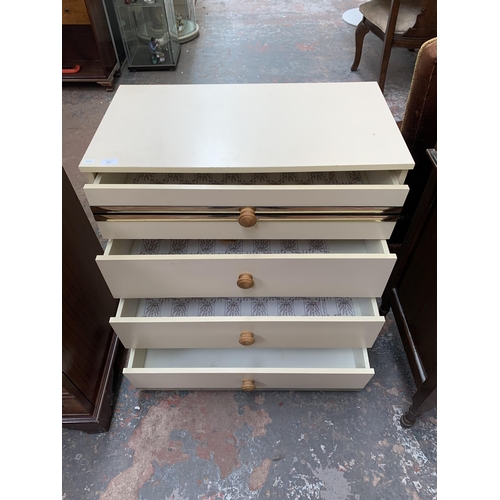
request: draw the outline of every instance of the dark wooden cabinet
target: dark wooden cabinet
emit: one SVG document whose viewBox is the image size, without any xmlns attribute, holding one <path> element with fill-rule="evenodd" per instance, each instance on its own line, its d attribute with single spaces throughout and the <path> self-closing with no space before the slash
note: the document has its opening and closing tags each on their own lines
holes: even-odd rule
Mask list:
<svg viewBox="0 0 500 500">
<path fill-rule="evenodd" d="M 428 168 L 430 173 L 402 245 L 398 253 L 398 260 L 382 296 L 380 310 L 383 315 L 392 309 L 417 388 L 408 411 L 401 417 L 401 424 L 406 427 L 412 426 L 419 415 L 434 408 L 437 403 L 437 162 L 434 150 L 428 150 Z"/>
<path fill-rule="evenodd" d="M 120 63 L 115 48 L 111 31 L 107 19 L 105 8 L 102 0 L 62 0 L 62 65 L 63 73 L 62 78 L 63 82 L 95 82 L 103 86 L 108 90 L 113 90 L 113 79 L 119 73 Z"/>
<path fill-rule="evenodd" d="M 118 303 L 112 296 L 95 262 L 95 256 L 104 252 L 66 173 L 63 168 L 62 191 L 62 423 L 63 427 L 91 432 L 103 432 L 109 429 L 112 413 L 113 383 L 115 371 L 120 371 L 121 345 L 109 324 L 109 318 L 115 314 Z"/>
</svg>

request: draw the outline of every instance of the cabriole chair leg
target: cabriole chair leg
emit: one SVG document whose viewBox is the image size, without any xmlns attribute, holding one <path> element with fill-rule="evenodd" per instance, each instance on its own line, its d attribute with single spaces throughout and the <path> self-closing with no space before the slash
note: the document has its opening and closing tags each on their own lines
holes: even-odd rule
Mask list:
<svg viewBox="0 0 500 500">
<path fill-rule="evenodd" d="M 356 71 L 359 65 L 361 57 L 362 49 L 364 38 L 369 31 L 368 27 L 364 24 L 364 17 L 363 20 L 357 25 L 355 33 L 355 58 L 353 63 L 351 67 L 351 71 Z"/>
</svg>

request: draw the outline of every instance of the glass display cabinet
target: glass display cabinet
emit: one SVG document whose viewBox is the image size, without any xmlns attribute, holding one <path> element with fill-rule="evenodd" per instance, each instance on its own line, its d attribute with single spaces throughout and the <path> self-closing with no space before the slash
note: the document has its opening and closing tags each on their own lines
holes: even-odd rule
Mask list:
<svg viewBox="0 0 500 500">
<path fill-rule="evenodd" d="M 199 33 L 199 27 L 196 21 L 195 4 L 195 0 L 174 0 L 174 5 L 177 25 L 177 29 L 180 43 L 185 43 L 195 38 Z"/>
<path fill-rule="evenodd" d="M 177 22 L 173 0 L 114 0 L 114 5 L 124 45 L 129 70 L 170 69 L 176 68 L 180 53 L 180 43 L 177 28 Z"/>
</svg>

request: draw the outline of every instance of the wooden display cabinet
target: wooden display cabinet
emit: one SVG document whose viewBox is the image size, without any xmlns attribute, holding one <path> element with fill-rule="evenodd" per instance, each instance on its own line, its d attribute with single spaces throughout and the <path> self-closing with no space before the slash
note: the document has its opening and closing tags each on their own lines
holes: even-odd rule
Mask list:
<svg viewBox="0 0 500 500">
<path fill-rule="evenodd" d="M 95 82 L 103 86 L 109 91 L 113 90 L 113 78 L 119 75 L 120 62 L 116 52 L 110 28 L 107 19 L 105 8 L 101 0 L 62 0 L 62 82 Z"/>
<path fill-rule="evenodd" d="M 85 431 L 91 433 L 108 431 L 112 415 L 113 381 L 119 379 L 114 372 L 120 369 L 124 350 L 108 322 L 110 317 L 116 310 L 118 301 L 112 297 L 95 263 L 95 253 L 102 253 L 101 246 L 78 198 L 63 168 L 62 201 L 62 391 L 62 427 Z"/>
<path fill-rule="evenodd" d="M 410 408 L 401 416 L 401 426 L 411 427 L 420 415 L 435 408 L 437 404 L 437 155 L 436 150 L 427 150 L 429 176 L 398 255 L 398 259 L 381 298 L 380 313 L 385 315 L 392 309 L 401 337 L 417 389 L 413 396 Z"/>
</svg>

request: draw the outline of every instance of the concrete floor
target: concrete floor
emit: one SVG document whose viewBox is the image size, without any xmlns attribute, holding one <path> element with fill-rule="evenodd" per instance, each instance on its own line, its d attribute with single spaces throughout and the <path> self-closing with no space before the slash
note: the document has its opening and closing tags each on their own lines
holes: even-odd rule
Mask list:
<svg viewBox="0 0 500 500">
<path fill-rule="evenodd" d="M 144 500 L 289 499 L 365 500 L 378 499 L 433 499 L 437 497 L 437 418 L 435 410 L 423 416 L 412 429 L 402 429 L 398 418 L 408 408 L 415 387 L 391 313 L 369 356 L 376 375 L 362 392 L 210 392 L 136 391 L 124 377 L 120 380 L 110 432 L 91 436 L 79 431 L 62 430 L 62 499 Z M 198 0 L 196 9 L 201 36 L 183 45 L 177 70 L 161 72 L 129 72 L 125 66 L 115 84 L 150 84 L 369 81 L 377 80 L 381 43 L 374 35 L 368 34 L 358 72 L 350 72 L 354 51 L 354 28 L 343 21 L 341 13 L 360 4 L 355 0 L 244 0 Z M 95 84 L 67 84 L 62 89 L 63 165 L 85 209 L 90 214 L 82 189 L 86 179 L 76 168 L 114 94 Z M 384 95 L 396 121 L 402 119 L 417 53 L 396 49 L 392 53 Z"/>
</svg>

